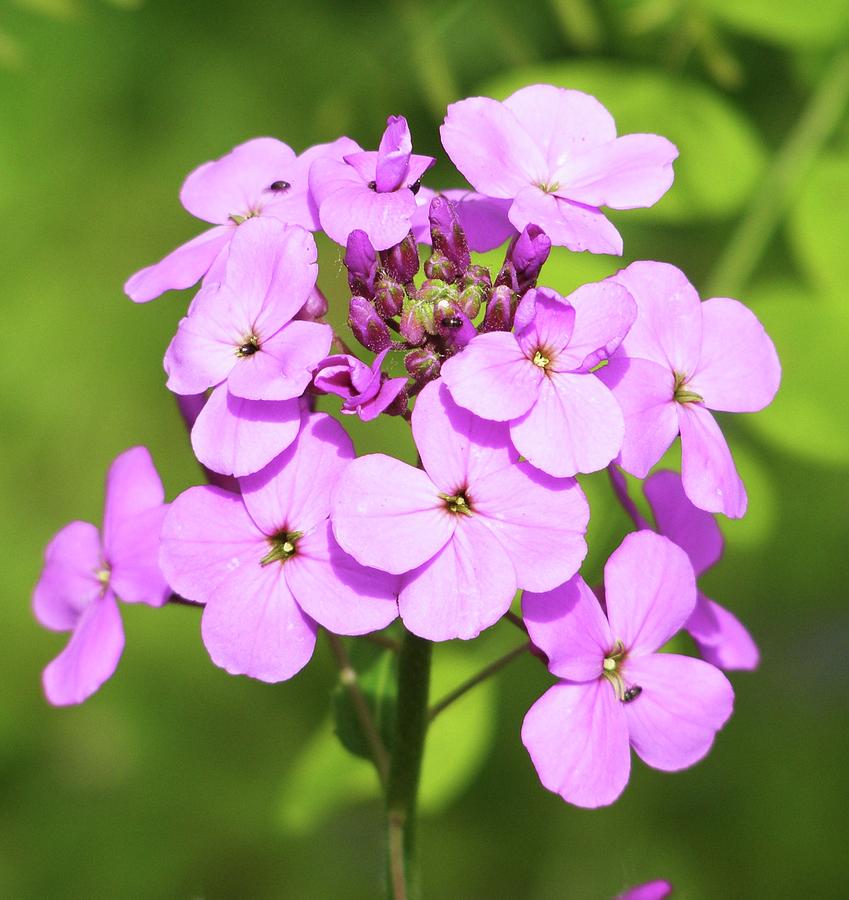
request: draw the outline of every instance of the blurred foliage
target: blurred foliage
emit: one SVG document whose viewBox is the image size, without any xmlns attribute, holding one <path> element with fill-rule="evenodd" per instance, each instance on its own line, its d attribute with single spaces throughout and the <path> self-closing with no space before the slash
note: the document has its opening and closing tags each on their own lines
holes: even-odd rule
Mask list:
<svg viewBox="0 0 849 900">
<path fill-rule="evenodd" d="M 171 496 L 201 478 L 165 384 L 160 358 L 189 297 L 172 297 L 137 308 L 120 293 L 124 278 L 200 230 L 176 202 L 180 181 L 191 168 L 256 135 L 273 134 L 300 148 L 344 133 L 371 146 L 390 112 L 409 116 L 417 149 L 441 157 L 431 183 L 459 183 L 440 152 L 437 129 L 445 104 L 467 94 L 504 93 L 536 77 L 592 91 L 615 113 L 621 132 L 659 130 L 680 145 L 676 184 L 656 209 L 611 214 L 626 240 L 622 260 L 554 252 L 544 280 L 565 292 L 639 257 L 679 264 L 703 291 L 760 192 L 772 190 L 771 166 L 847 38 L 847 1 L 555 0 L 520 10 L 511 2 L 332 2 L 12 0 L 0 5 L 0 194 L 5 352 L 0 356 L 6 596 L 0 698 L 0 896 L 12 898 L 374 898 L 381 892 L 384 841 L 375 775 L 367 763 L 344 753 L 332 733 L 329 698 L 336 671 L 322 642 L 313 663 L 291 683 L 272 687 L 229 676 L 211 665 L 199 640 L 196 610 L 125 608 L 127 648 L 115 679 L 80 709 L 50 710 L 40 696 L 39 671 L 66 640 L 36 627 L 27 602 L 49 536 L 73 517 L 99 522 L 104 470 L 116 453 L 137 442 L 149 445 Z M 740 522 L 722 522 L 728 542 L 723 562 L 705 575 L 703 588 L 750 624 L 764 655 L 760 673 L 734 676 L 738 711 L 703 764 L 675 776 L 634 765 L 630 787 L 616 806 L 595 813 L 570 808 L 541 788 L 518 737 L 522 715 L 551 680 L 537 659 L 523 658 L 437 719 L 426 761 L 421 838 L 426 893 L 432 897 L 606 898 L 629 884 L 667 876 L 683 898 L 845 897 L 847 628 L 845 545 L 849 522 L 846 285 L 849 190 L 849 119 L 844 108 L 800 189 L 784 197 L 787 214 L 765 224 L 766 249 L 737 295 L 760 315 L 783 356 L 784 384 L 774 406 L 759 415 L 722 417 L 750 493 L 750 514 Z M 436 647 L 434 699 L 516 643 L 518 634 L 503 623 L 473 642 Z M 593 506 L 586 576 L 593 581 L 629 526 L 601 474 L 581 478 Z M 367 426 L 347 420 L 360 453 L 386 449 L 410 460 L 415 454 L 403 421 Z M 331 297 L 334 324 L 346 318 L 338 247 L 321 240 L 321 284 Z"/>
</svg>

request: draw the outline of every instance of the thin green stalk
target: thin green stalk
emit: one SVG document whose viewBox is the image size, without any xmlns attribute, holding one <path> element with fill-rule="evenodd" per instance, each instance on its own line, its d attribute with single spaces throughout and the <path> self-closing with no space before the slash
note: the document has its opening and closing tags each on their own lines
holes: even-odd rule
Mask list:
<svg viewBox="0 0 849 900">
<path fill-rule="evenodd" d="M 837 54 L 821 79 L 802 115 L 764 174 L 764 178 L 716 265 L 707 285 L 707 296 L 735 295 L 748 283 L 774 232 L 812 164 L 839 121 L 849 99 L 849 50 L 844 49 Z"/>
<path fill-rule="evenodd" d="M 398 694 L 396 707 L 394 735 L 386 793 L 390 887 L 393 900 L 414 900 L 418 895 L 418 877 L 415 854 L 416 805 L 424 745 L 428 722 L 428 702 L 432 646 L 430 642 L 407 632 L 404 636 L 398 658 Z"/>
<path fill-rule="evenodd" d="M 428 717 L 430 722 L 445 709 L 483 681 L 499 672 L 515 659 L 525 654 L 531 647 L 530 640 L 518 646 L 503 656 L 497 659 L 485 667 L 478 673 L 459 685 L 431 708 Z"/>
</svg>

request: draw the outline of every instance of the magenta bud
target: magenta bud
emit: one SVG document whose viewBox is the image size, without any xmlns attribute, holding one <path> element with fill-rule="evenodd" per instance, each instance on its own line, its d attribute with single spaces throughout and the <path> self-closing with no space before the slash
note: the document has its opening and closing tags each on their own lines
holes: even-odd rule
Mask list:
<svg viewBox="0 0 849 900">
<path fill-rule="evenodd" d="M 378 353 L 391 345 L 391 337 L 387 326 L 370 302 L 361 296 L 353 296 L 350 302 L 348 322 L 356 339 L 365 347 L 375 353 Z"/>
<path fill-rule="evenodd" d="M 393 400 L 383 412 L 388 415 L 402 416 L 406 414 L 408 407 L 408 393 L 405 385 L 399 392 Z"/>
<path fill-rule="evenodd" d="M 441 367 L 440 359 L 434 350 L 429 347 L 422 347 L 411 350 L 405 357 L 405 367 L 412 378 L 418 383 L 423 383 L 433 380 L 439 376 Z"/>
<path fill-rule="evenodd" d="M 454 203 L 443 196 L 437 195 L 431 202 L 429 210 L 429 219 L 434 257 L 443 257 L 454 264 L 456 274 L 451 279 L 440 275 L 427 275 L 444 280 L 451 280 L 465 273 L 470 264 L 470 254 L 465 234 L 459 222 Z"/>
<path fill-rule="evenodd" d="M 409 344 L 414 346 L 420 344 L 424 341 L 426 334 L 425 326 L 420 315 L 420 311 L 417 304 L 413 303 L 408 303 L 405 307 L 402 313 L 399 327 L 401 335 Z"/>
<path fill-rule="evenodd" d="M 403 285 L 412 282 L 415 275 L 419 269 L 420 262 L 416 242 L 411 231 L 400 243 L 388 249 L 380 252 L 380 260 L 382 269 L 391 279 Z"/>
<path fill-rule="evenodd" d="M 520 295 L 535 286 L 540 272 L 550 253 L 551 241 L 538 225 L 529 224 L 511 242 L 508 248 L 504 264 L 495 284 L 507 284 Z"/>
<path fill-rule="evenodd" d="M 516 303 L 515 295 L 507 285 L 502 284 L 495 287 L 487 304 L 486 312 L 481 327 L 481 332 L 500 331 L 509 331 L 512 326 Z"/>
<path fill-rule="evenodd" d="M 434 318 L 437 332 L 445 341 L 450 351 L 456 351 L 467 345 L 476 334 L 476 329 L 466 314 L 455 306 L 448 303 L 440 303 L 435 307 Z"/>
<path fill-rule="evenodd" d="M 368 237 L 364 231 L 357 229 L 349 234 L 343 261 L 348 271 L 348 281 L 352 294 L 370 299 L 374 296 L 374 286 L 377 273 L 377 255 Z"/>
<path fill-rule="evenodd" d="M 381 278 L 375 284 L 374 304 L 379 314 L 385 318 L 394 318 L 400 314 L 406 294 L 402 285 L 387 278 Z"/>
<path fill-rule="evenodd" d="M 429 279 L 435 279 L 446 282 L 454 282 L 457 278 L 459 274 L 457 267 L 448 257 L 438 251 L 434 251 L 424 265 L 425 276 Z"/>
<path fill-rule="evenodd" d="M 311 292 L 307 300 L 303 306 L 294 317 L 296 320 L 313 321 L 321 319 L 327 314 L 328 308 L 328 303 L 327 299 L 316 285 Z"/>
</svg>

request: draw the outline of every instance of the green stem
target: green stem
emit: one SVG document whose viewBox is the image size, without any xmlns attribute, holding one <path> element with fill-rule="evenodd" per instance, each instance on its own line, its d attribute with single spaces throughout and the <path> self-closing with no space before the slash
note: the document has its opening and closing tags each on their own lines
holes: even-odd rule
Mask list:
<svg viewBox="0 0 849 900">
<path fill-rule="evenodd" d="M 386 793 L 390 887 L 393 900 L 412 900 L 419 894 L 415 860 L 415 824 L 417 795 L 428 720 L 427 716 L 432 643 L 407 632 L 404 636 L 398 658 L 398 691 L 393 742 Z"/>
<path fill-rule="evenodd" d="M 469 679 L 462 683 L 431 708 L 428 716 L 431 721 L 441 712 L 483 681 L 497 673 L 515 659 L 525 654 L 530 649 L 531 645 L 529 641 L 518 646 L 503 656 L 495 660 Z"/>
<path fill-rule="evenodd" d="M 819 83 L 800 118 L 765 173 L 761 186 L 752 199 L 744 216 L 733 233 L 708 282 L 707 296 L 733 295 L 742 289 L 751 277 L 776 228 L 813 162 L 840 119 L 849 99 L 849 50 L 842 50 L 835 57 Z"/>
</svg>

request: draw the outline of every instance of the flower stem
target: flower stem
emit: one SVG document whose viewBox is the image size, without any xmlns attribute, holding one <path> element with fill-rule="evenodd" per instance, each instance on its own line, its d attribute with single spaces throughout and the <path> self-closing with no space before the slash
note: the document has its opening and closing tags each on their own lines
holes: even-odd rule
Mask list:
<svg viewBox="0 0 849 900">
<path fill-rule="evenodd" d="M 428 719 L 427 715 L 432 644 L 408 632 L 404 636 L 398 658 L 398 693 L 395 717 L 395 726 L 386 792 L 390 887 L 393 900 L 413 900 L 418 894 L 418 881 L 415 859 L 415 823 L 417 795 Z"/>
<path fill-rule="evenodd" d="M 382 787 L 386 789 L 389 767 L 389 756 L 383 743 L 367 701 L 360 688 L 357 674 L 351 663 L 343 643 L 338 636 L 327 631 L 328 641 L 338 666 L 340 681 L 350 698 L 361 729 L 368 743 Z"/>
<path fill-rule="evenodd" d="M 708 282 L 707 296 L 732 296 L 745 286 L 751 277 L 787 207 L 794 197 L 815 158 L 840 120 L 849 98 L 849 49 L 838 52 L 823 76 L 799 119 L 765 173 L 761 184 L 716 265 Z"/>
<path fill-rule="evenodd" d="M 458 686 L 430 709 L 428 717 L 431 722 L 441 712 L 473 688 L 506 667 L 509 663 L 521 656 L 530 649 L 531 645 L 529 641 L 518 646 L 503 656 L 497 659 L 485 667 L 479 672 Z"/>
</svg>

